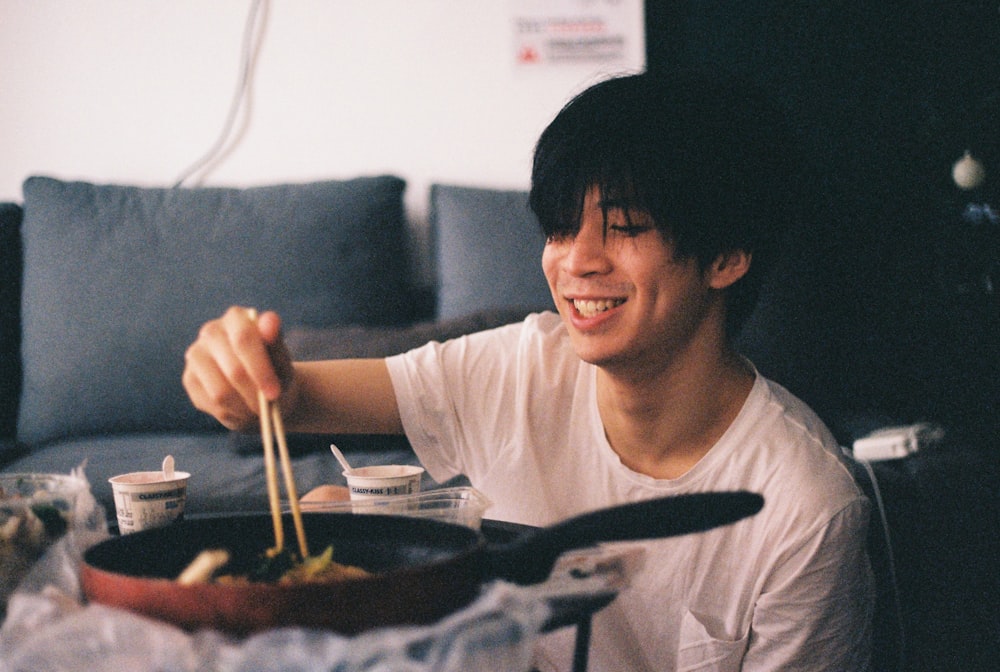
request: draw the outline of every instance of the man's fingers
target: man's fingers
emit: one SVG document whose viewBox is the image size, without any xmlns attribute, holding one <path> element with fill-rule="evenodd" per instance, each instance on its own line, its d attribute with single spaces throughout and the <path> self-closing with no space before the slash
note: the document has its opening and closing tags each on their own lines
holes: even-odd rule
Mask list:
<svg viewBox="0 0 1000 672">
<path fill-rule="evenodd" d="M 186 364 L 182 382 L 194 406 L 204 412 L 211 414 L 229 429 L 243 429 L 256 418 L 256 394 L 254 400 L 254 406 L 249 406 L 226 375 L 207 351 L 196 344 L 189 348 L 185 356 Z"/>
<path fill-rule="evenodd" d="M 229 351 L 235 355 L 235 361 L 223 361 L 226 372 L 242 395 L 252 406 L 256 406 L 257 390 L 263 391 L 268 400 L 277 399 L 281 392 L 281 383 L 275 368 L 268 345 L 265 341 L 259 322 L 264 317 L 267 330 L 280 329 L 280 321 L 274 313 L 256 316 L 247 309 L 231 308 L 224 317 L 225 331 L 229 340 Z"/>
</svg>

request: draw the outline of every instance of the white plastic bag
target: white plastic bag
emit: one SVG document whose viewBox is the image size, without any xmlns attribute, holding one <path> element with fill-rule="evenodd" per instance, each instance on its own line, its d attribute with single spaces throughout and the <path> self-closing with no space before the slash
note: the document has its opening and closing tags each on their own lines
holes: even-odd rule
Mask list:
<svg viewBox="0 0 1000 672">
<path fill-rule="evenodd" d="M 550 614 L 548 604 L 535 590 L 501 582 L 490 584 L 472 605 L 432 626 L 386 628 L 351 637 L 300 628 L 276 629 L 238 640 L 210 630 L 192 634 L 165 623 L 101 605 L 85 604 L 80 587 L 79 568 L 85 549 L 109 536 L 106 518 L 88 489 L 79 499 L 75 526 L 43 556 L 12 596 L 0 635 L 0 672 L 106 672 L 249 672 L 257 670 L 284 672 L 461 672 L 484 669 L 521 671 L 529 669 L 533 645 Z"/>
<path fill-rule="evenodd" d="M 508 670 L 522 672 L 530 668 L 533 645 L 548 616 L 547 603 L 523 588 L 500 582 L 494 584 L 471 606 L 432 626 L 387 628 L 352 637 L 322 631 L 297 628 L 274 629 L 238 641 L 209 630 L 192 634 L 164 623 L 100 605 L 83 605 L 66 599 L 63 593 L 23 595 L 22 611 L 43 615 L 36 628 L 11 631 L 13 637 L 7 642 L 7 629 L 0 638 L 5 639 L 0 655 L 0 669 L 4 672 L 80 672 L 118 672 L 125 669 L 135 672 L 313 672 L 464 672 L 468 670 Z"/>
</svg>

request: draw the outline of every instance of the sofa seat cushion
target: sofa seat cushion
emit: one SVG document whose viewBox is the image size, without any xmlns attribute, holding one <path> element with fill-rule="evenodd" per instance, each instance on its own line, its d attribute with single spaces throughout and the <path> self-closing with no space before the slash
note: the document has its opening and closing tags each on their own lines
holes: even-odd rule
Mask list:
<svg viewBox="0 0 1000 672">
<path fill-rule="evenodd" d="M 214 421 L 192 408 L 180 383 L 184 353 L 202 323 L 235 304 L 279 310 L 287 324 L 320 327 L 342 324 L 387 325 L 409 320 L 411 278 L 406 250 L 406 229 L 402 200 L 404 181 L 390 176 L 242 189 L 221 188 L 167 189 L 66 182 L 44 177 L 30 177 L 24 184 L 23 390 L 18 421 L 18 440 L 31 445 L 68 436 L 154 431 L 197 431 L 215 427 Z"/>
<path fill-rule="evenodd" d="M 123 472 L 159 469 L 165 456 L 169 454 L 175 458 L 176 470 L 191 472 L 186 509 L 187 514 L 269 510 L 260 437 L 219 432 L 195 432 L 104 436 L 62 440 L 38 447 L 3 467 L 4 473 L 66 473 L 86 461 L 85 471 L 96 499 L 106 508 L 110 521 L 114 522 L 114 504 L 109 478 Z M 328 450 L 313 450 L 311 444 L 321 441 L 320 437 L 309 437 L 303 446 L 290 445 L 297 490 L 301 495 L 320 484 L 346 484 L 339 465 Z M 394 463 L 417 464 L 414 452 L 396 437 L 368 437 L 341 440 L 338 445 L 345 449 L 353 466 Z M 424 489 L 436 485 L 427 476 Z"/>
</svg>

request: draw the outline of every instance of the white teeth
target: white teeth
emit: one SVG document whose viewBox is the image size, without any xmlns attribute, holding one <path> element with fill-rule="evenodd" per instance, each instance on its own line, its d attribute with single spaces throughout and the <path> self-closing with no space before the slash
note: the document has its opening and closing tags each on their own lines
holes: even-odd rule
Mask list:
<svg viewBox="0 0 1000 672">
<path fill-rule="evenodd" d="M 577 311 L 584 317 L 591 317 L 624 303 L 624 299 L 587 300 L 574 299 L 573 303 Z"/>
</svg>

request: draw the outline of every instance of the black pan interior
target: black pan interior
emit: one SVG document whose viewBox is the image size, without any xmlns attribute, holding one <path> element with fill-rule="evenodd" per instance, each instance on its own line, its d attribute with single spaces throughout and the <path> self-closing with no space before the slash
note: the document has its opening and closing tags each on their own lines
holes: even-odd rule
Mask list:
<svg viewBox="0 0 1000 672">
<path fill-rule="evenodd" d="M 396 569 L 426 565 L 473 549 L 483 542 L 480 534 L 470 528 L 431 520 L 397 516 L 330 513 L 309 513 L 302 516 L 311 555 L 317 555 L 332 545 L 336 562 L 360 566 L 369 571 L 382 573 Z M 175 578 L 203 549 L 222 548 L 229 551 L 234 561 L 229 571 L 240 572 L 274 544 L 272 519 L 268 513 L 211 518 L 182 520 L 169 526 L 112 538 L 97 545 L 87 551 L 83 560 L 92 567 L 125 575 L 156 578 Z M 284 517 L 285 543 L 288 548 L 298 549 L 291 515 Z"/>
</svg>

